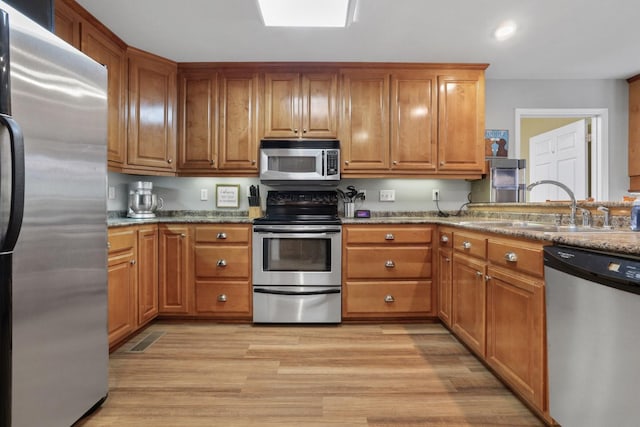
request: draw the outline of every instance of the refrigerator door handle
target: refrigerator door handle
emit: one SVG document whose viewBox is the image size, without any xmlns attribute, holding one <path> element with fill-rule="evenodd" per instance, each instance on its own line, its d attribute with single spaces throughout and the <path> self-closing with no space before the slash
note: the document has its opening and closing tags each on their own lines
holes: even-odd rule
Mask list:
<svg viewBox="0 0 640 427">
<path fill-rule="evenodd" d="M 22 224 L 24 208 L 25 167 L 23 134 L 21 128 L 13 118 L 4 114 L 0 114 L 0 124 L 7 128 L 10 138 L 11 164 L 11 185 L 10 212 L 5 235 L 0 237 L 1 246 L 0 253 L 12 252 L 18 239 Z"/>
<path fill-rule="evenodd" d="M 9 38 L 10 34 L 9 21 L 9 14 L 4 10 L 0 8 L 0 114 L 11 115 L 11 98 L 10 75 L 10 42 Z"/>
</svg>

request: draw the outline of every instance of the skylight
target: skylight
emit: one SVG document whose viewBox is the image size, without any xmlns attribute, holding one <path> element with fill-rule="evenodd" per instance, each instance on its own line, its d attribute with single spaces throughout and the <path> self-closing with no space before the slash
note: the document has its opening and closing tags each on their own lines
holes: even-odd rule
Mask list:
<svg viewBox="0 0 640 427">
<path fill-rule="evenodd" d="M 257 0 L 265 26 L 288 27 L 344 27 L 348 24 L 349 8 L 349 4 L 350 0 Z"/>
</svg>

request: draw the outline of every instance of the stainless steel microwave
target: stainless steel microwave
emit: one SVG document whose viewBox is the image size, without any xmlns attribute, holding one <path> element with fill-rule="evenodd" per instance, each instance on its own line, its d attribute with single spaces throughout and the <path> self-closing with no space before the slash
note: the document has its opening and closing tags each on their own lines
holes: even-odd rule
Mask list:
<svg viewBox="0 0 640 427">
<path fill-rule="evenodd" d="M 263 183 L 275 185 L 307 185 L 309 184 L 338 186 L 340 178 L 340 145 L 338 140 L 262 140 L 260 144 L 260 179 Z"/>
</svg>

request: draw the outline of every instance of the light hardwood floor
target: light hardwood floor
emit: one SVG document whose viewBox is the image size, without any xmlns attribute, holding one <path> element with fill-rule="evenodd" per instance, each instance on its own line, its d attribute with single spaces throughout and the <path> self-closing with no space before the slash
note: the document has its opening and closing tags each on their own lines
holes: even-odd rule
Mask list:
<svg viewBox="0 0 640 427">
<path fill-rule="evenodd" d="M 203 323 L 155 323 L 112 354 L 110 358 L 110 395 L 101 408 L 78 426 L 211 426 L 380 427 L 403 426 L 538 426 L 543 424 L 440 324 L 410 324 L 315 326 L 262 326 Z M 137 354 L 127 351 L 151 332 L 164 331 L 164 335 L 142 353 Z"/>
</svg>

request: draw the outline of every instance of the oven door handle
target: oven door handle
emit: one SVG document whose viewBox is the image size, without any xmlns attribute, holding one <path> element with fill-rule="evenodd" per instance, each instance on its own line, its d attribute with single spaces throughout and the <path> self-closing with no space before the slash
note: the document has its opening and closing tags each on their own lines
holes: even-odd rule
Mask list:
<svg viewBox="0 0 640 427">
<path fill-rule="evenodd" d="M 336 234 L 340 233 L 340 230 L 306 230 L 302 231 L 282 230 L 267 230 L 255 229 L 254 232 L 263 235 L 267 236 L 271 235 L 281 237 L 299 238 L 310 237 L 325 237 Z"/>
<path fill-rule="evenodd" d="M 274 290 L 262 288 L 254 288 L 252 292 L 257 293 L 270 294 L 279 295 L 302 296 L 315 295 L 338 294 L 341 292 L 341 288 L 332 289 L 328 289 L 316 291 L 304 291 L 300 292 L 290 291 L 286 291 Z"/>
</svg>

